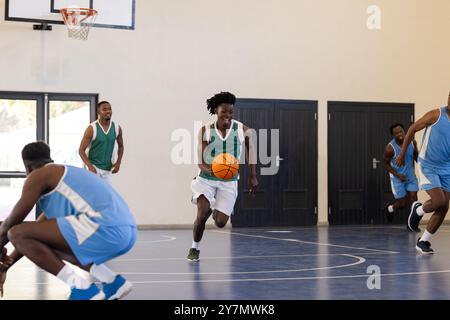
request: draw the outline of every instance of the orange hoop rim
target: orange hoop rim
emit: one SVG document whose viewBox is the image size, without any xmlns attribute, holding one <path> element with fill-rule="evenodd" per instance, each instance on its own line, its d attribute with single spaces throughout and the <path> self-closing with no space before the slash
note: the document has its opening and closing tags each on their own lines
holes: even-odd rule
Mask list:
<svg viewBox="0 0 450 320">
<path fill-rule="evenodd" d="M 82 15 L 93 16 L 99 13 L 98 12 L 98 11 L 94 9 L 79 7 L 76 7 L 72 8 L 61 8 L 60 11 L 63 16 L 68 16 L 74 13 L 78 13 Z"/>
<path fill-rule="evenodd" d="M 94 24 L 98 12 L 94 9 L 79 7 L 69 7 L 65 8 L 61 8 L 60 12 L 63 18 L 63 23 L 67 26 L 69 38 L 80 40 L 87 40 L 90 29 Z"/>
</svg>

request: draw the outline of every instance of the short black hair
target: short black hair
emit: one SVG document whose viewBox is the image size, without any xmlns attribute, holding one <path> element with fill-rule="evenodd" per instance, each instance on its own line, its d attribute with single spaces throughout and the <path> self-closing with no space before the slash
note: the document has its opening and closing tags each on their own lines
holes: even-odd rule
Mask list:
<svg viewBox="0 0 450 320">
<path fill-rule="evenodd" d="M 100 101 L 97 105 L 97 110 L 102 106 L 100 105 L 107 104 L 112 105 L 107 101 Z"/>
<path fill-rule="evenodd" d="M 390 133 L 393 134 L 393 129 L 399 126 L 404 130 L 406 129 L 404 128 L 403 124 L 399 123 L 395 123 L 391 125 L 390 128 Z"/>
<path fill-rule="evenodd" d="M 216 110 L 218 106 L 225 103 L 226 104 L 230 104 L 234 105 L 236 100 L 236 96 L 229 92 L 221 92 L 208 99 L 207 100 L 207 110 L 208 108 L 210 114 L 213 115 L 216 113 Z"/>
<path fill-rule="evenodd" d="M 44 164 L 53 162 L 53 161 L 50 156 L 50 147 L 43 141 L 36 141 L 38 142 L 33 142 L 28 144 L 23 148 L 22 153 L 22 159 L 25 161 L 32 162 L 38 164 Z"/>
</svg>

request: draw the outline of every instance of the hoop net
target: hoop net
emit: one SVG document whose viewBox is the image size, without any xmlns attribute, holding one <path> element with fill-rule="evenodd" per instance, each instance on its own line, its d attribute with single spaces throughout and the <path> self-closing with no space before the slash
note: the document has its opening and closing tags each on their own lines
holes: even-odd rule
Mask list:
<svg viewBox="0 0 450 320">
<path fill-rule="evenodd" d="M 95 9 L 81 8 L 72 8 L 65 8 L 59 9 L 63 17 L 65 25 L 67 26 L 68 32 L 68 37 L 79 40 L 87 40 L 90 29 L 94 23 L 98 13 Z"/>
</svg>

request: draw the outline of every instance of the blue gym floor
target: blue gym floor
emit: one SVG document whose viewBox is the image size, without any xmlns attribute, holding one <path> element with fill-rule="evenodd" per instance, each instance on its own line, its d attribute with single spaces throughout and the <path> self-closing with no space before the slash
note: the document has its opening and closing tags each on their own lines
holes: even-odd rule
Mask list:
<svg viewBox="0 0 450 320">
<path fill-rule="evenodd" d="M 268 299 L 278 300 L 305 299 L 450 299 L 450 226 L 442 226 L 431 242 L 436 254 L 427 256 L 416 253 L 415 246 L 418 234 L 407 232 L 404 226 L 345 226 L 259 229 L 207 229 L 201 244 L 200 262 L 188 262 L 185 257 L 192 241 L 192 230 L 167 230 L 139 231 L 138 241 L 130 253 L 109 263 L 111 268 L 127 277 L 134 285 L 134 290 L 124 299 L 204 300 L 219 299 L 223 300 Z M 4 299 L 65 299 L 69 289 L 57 279 L 36 267 L 29 261 L 23 259 L 8 272 Z M 369 279 L 368 266 L 377 265 L 381 270 L 380 289 L 368 289 L 367 283 L 377 285 L 377 278 Z"/>
</svg>

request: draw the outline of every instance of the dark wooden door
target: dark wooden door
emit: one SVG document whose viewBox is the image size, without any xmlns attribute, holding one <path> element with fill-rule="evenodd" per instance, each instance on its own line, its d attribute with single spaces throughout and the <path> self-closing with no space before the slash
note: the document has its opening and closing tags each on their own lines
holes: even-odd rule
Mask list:
<svg viewBox="0 0 450 320">
<path fill-rule="evenodd" d="M 388 142 L 392 139 L 389 132 L 390 125 L 396 122 L 402 122 L 407 129 L 413 120 L 414 104 L 349 102 L 328 102 L 328 200 L 329 206 L 328 211 L 330 224 L 377 224 L 386 223 L 384 212 L 384 205 L 393 198 L 391 192 L 388 174 L 382 165 L 384 150 Z M 395 223 L 406 223 L 407 210 L 404 210 L 395 215 Z"/>
<path fill-rule="evenodd" d="M 267 155 L 271 155 L 271 164 L 264 164 L 258 163 L 257 170 L 259 185 L 256 197 L 250 197 L 248 190 L 248 165 L 243 165 L 240 170 L 239 194 L 232 220 L 233 227 L 267 226 L 292 226 L 315 225 L 317 221 L 317 101 L 272 100 L 241 99 L 236 102 L 235 109 L 235 118 L 258 132 L 258 142 L 267 140 Z M 277 165 L 277 172 L 273 175 L 261 175 L 261 169 L 272 167 Z M 266 134 L 259 130 L 266 130 Z M 263 139 L 264 134 L 268 139 Z M 272 130 L 278 130 L 278 134 Z M 258 150 L 262 149 L 260 144 Z"/>
</svg>

